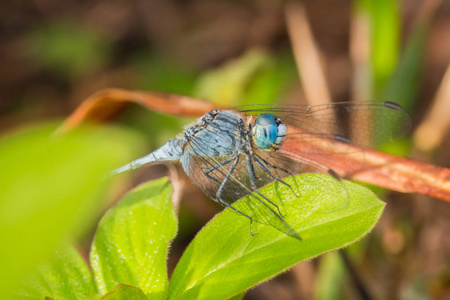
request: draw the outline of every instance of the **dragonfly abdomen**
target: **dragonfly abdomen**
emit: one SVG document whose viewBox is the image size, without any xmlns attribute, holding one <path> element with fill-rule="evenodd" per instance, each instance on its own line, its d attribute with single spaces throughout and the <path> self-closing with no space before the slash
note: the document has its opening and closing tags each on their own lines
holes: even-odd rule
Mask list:
<svg viewBox="0 0 450 300">
<path fill-rule="evenodd" d="M 125 165 L 113 171 L 111 175 L 115 175 L 123 173 L 127 171 L 136 169 L 140 167 L 154 162 L 167 161 L 174 161 L 179 160 L 182 154 L 182 150 L 181 143 L 180 139 L 172 139 L 162 146 L 153 152 L 143 157 L 137 159 L 128 164 Z"/>
</svg>

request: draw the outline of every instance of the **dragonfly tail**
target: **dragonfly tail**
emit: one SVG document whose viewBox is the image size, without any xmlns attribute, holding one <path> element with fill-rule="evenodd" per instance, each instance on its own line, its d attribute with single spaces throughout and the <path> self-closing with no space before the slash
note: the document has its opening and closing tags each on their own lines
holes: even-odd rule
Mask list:
<svg viewBox="0 0 450 300">
<path fill-rule="evenodd" d="M 166 161 L 170 161 L 179 160 L 182 153 L 181 143 L 180 139 L 172 139 L 162 146 L 153 152 L 143 157 L 137 159 L 125 165 L 114 170 L 110 174 L 110 176 L 114 176 L 125 172 L 137 169 L 145 165 L 156 162 Z"/>
</svg>

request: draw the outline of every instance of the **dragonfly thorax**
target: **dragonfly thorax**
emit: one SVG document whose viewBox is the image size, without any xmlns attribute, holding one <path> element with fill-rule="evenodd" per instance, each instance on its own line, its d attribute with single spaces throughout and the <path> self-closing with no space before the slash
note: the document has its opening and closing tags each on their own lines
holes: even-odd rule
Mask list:
<svg viewBox="0 0 450 300">
<path fill-rule="evenodd" d="M 184 136 L 184 144 L 188 146 L 183 148 L 187 151 L 193 151 L 195 148 L 196 155 L 215 156 L 219 156 L 223 155 L 227 156 L 239 154 L 243 146 L 244 142 L 242 138 L 243 123 L 239 115 L 231 111 L 214 110 L 206 114 L 201 118 L 192 126 L 188 128 Z"/>
<path fill-rule="evenodd" d="M 282 123 L 281 119 L 277 117 L 270 113 L 262 113 L 257 117 L 255 121 L 252 129 L 253 139 L 258 148 L 265 150 L 277 150 L 282 144 L 286 137 L 287 127 Z"/>
</svg>

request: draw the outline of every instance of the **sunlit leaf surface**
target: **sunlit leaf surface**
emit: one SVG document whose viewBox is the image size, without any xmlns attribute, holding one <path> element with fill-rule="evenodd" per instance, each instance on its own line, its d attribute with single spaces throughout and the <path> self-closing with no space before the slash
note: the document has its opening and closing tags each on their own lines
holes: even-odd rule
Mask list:
<svg viewBox="0 0 450 300">
<path fill-rule="evenodd" d="M 7 292 L 12 290 L 34 265 L 52 253 L 63 238 L 70 233 L 79 233 L 92 223 L 93 219 L 98 212 L 100 197 L 106 186 L 105 176 L 111 170 L 136 155 L 132 149 L 138 148 L 136 141 L 123 131 L 108 129 L 97 130 L 82 128 L 63 135 L 54 135 L 55 126 L 47 126 L 36 129 L 26 130 L 0 139 L 0 273 L 0 294 L 4 296 Z"/>
<path fill-rule="evenodd" d="M 333 210 L 333 206 L 340 195 L 333 195 L 332 186 L 336 181 L 325 175 L 304 174 L 288 179 L 289 184 L 298 186 L 301 196 L 295 197 L 289 189 L 277 184 L 268 185 L 259 191 L 276 200 L 283 200 L 286 215 L 285 219 L 299 234 L 303 240 L 299 241 L 267 226 L 254 226 L 255 236 L 251 236 L 248 219 L 241 217 L 229 210 L 224 211 L 211 221 L 197 236 L 185 252 L 175 270 L 170 283 L 169 292 L 169 299 L 225 299 L 241 292 L 284 271 L 299 262 L 313 258 L 325 252 L 343 247 L 359 239 L 371 230 L 381 215 L 384 205 L 371 191 L 354 183 L 345 182 L 349 195 L 349 203 L 346 207 Z"/>
<path fill-rule="evenodd" d="M 143 292 L 139 288 L 131 286 L 119 284 L 117 287 L 113 292 L 109 293 L 100 299 L 105 300 L 124 300 L 128 299 L 139 300 L 144 300 L 148 299 Z"/>
<path fill-rule="evenodd" d="M 20 299 L 44 299 L 48 297 L 52 299 L 60 299 L 75 300 L 82 299 L 89 300 L 91 296 L 97 294 L 92 275 L 86 263 L 77 251 L 71 246 L 67 244 L 57 251 L 52 257 L 50 261 L 41 266 L 38 270 L 28 281 L 23 289 L 18 295 Z"/>
<path fill-rule="evenodd" d="M 108 212 L 103 218 L 99 225 L 91 252 L 91 263 L 99 291 L 103 294 L 113 291 L 119 283 L 138 287 L 146 294 L 151 295 L 151 299 L 159 299 L 164 297 L 168 284 L 166 265 L 166 260 L 169 243 L 176 234 L 176 218 L 172 207 L 171 196 L 172 189 L 167 179 L 163 178 L 140 186 L 124 197 L 121 202 Z"/>
</svg>

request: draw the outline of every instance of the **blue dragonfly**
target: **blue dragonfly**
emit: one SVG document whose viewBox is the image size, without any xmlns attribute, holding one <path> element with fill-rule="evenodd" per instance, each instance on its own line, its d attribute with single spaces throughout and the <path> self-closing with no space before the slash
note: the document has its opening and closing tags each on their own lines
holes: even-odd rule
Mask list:
<svg viewBox="0 0 450 300">
<path fill-rule="evenodd" d="M 409 115 L 397 104 L 390 102 L 342 102 L 329 104 L 310 106 L 265 104 L 236 107 L 228 110 L 214 110 L 206 114 L 193 124 L 180 136 L 171 140 L 153 152 L 113 171 L 113 176 L 154 162 L 173 161 L 180 161 L 184 170 L 193 183 L 204 192 L 207 196 L 250 220 L 250 231 L 253 236 L 253 221 L 271 226 L 292 237 L 301 239 L 297 232 L 286 222 L 278 204 L 267 196 L 258 189 L 274 181 L 287 187 L 297 196 L 295 187 L 288 183 L 284 178 L 303 173 L 322 173 L 331 175 L 342 190 L 344 202 L 349 197 L 339 174 L 322 163 L 310 158 L 311 154 L 318 155 L 330 155 L 338 151 L 333 145 L 337 143 L 352 144 L 363 153 L 363 147 L 375 147 L 396 139 L 406 134 L 411 125 Z M 294 151 L 283 145 L 313 141 L 330 141 L 329 147 L 322 147 L 321 153 L 311 153 L 309 149 Z M 238 206 L 234 205 L 236 200 L 246 197 Z"/>
</svg>

